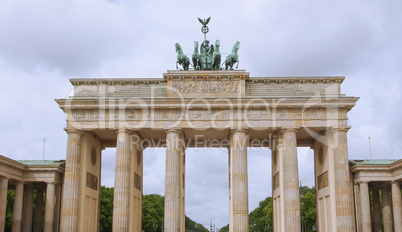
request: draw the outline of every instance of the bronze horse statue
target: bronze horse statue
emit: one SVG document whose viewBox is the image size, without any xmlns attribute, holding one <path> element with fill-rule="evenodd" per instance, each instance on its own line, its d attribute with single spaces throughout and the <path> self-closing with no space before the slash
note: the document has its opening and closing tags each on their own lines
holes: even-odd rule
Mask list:
<svg viewBox="0 0 402 232">
<path fill-rule="evenodd" d="M 198 51 L 198 41 L 195 41 L 194 44 L 194 50 L 192 56 L 192 58 L 194 70 L 199 70 L 201 69 L 200 56 L 199 52 Z"/>
<path fill-rule="evenodd" d="M 176 50 L 177 54 L 178 52 L 176 64 L 176 69 L 178 69 L 178 64 L 182 65 L 183 69 L 185 70 L 189 70 L 189 66 L 190 62 L 188 57 L 184 54 L 180 44 L 178 43 L 175 44 Z"/>
<path fill-rule="evenodd" d="M 238 40 L 234 45 L 232 49 L 232 50 L 231 54 L 226 57 L 225 64 L 225 68 L 227 71 L 229 66 L 230 66 L 230 70 L 233 70 L 233 66 L 236 62 L 237 63 L 236 70 L 238 67 L 239 63 L 237 51 L 238 51 L 240 42 Z"/>
<path fill-rule="evenodd" d="M 220 45 L 220 41 L 218 40 L 216 40 L 215 47 L 213 54 L 213 62 L 212 69 L 215 70 L 220 70 L 221 56 L 221 54 L 219 50 Z"/>
</svg>

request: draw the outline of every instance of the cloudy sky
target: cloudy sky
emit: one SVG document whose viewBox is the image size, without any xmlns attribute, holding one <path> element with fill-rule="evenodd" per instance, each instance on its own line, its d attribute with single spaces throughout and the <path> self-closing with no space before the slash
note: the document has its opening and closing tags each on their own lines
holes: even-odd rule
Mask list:
<svg viewBox="0 0 402 232">
<path fill-rule="evenodd" d="M 402 2 L 398 0 L 344 0 L 334 1 L 312 0 L 300 1 L 296 0 L 198 1 L 106 1 L 102 0 L 68 1 L 40 0 L 34 1 L 12 0 L 1 0 L 0 5 L 0 76 L 1 83 L 0 99 L 0 154 L 15 159 L 42 159 L 43 139 L 46 138 L 46 159 L 65 159 L 67 135 L 63 129 L 65 125 L 65 116 L 53 99 L 66 98 L 72 89 L 69 78 L 116 77 L 162 77 L 162 73 L 175 68 L 176 55 L 173 43 L 179 42 L 186 53 L 191 54 L 194 40 L 202 41 L 203 37 L 197 17 L 206 18 L 211 16 L 209 40 L 220 39 L 222 53 L 229 53 L 235 41 L 241 41 L 239 53 L 240 68 L 249 71 L 252 76 L 347 76 L 341 88 L 346 95 L 361 97 L 356 106 L 349 114 L 351 129 L 348 134 L 350 159 L 369 159 L 368 136 L 371 137 L 373 158 L 401 158 L 402 142 L 401 98 L 402 86 L 402 13 Z M 189 148 L 187 158 L 186 203 L 186 214 L 200 223 L 209 223 L 211 216 L 219 228 L 228 223 L 228 190 L 227 151 L 196 151 Z M 249 173 L 250 211 L 258 206 L 258 202 L 271 195 L 270 151 L 250 151 L 248 158 Z M 144 181 L 144 192 L 164 194 L 164 151 L 147 150 L 145 154 Z M 303 185 L 313 186 L 312 151 L 299 148 L 299 166 L 300 178 Z M 114 149 L 106 149 L 103 153 L 102 185 L 113 186 L 114 176 Z"/>
</svg>

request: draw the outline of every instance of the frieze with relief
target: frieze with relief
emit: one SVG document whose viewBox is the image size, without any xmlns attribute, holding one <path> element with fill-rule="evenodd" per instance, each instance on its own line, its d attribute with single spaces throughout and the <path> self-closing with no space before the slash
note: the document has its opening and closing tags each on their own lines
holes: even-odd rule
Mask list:
<svg viewBox="0 0 402 232">
<path fill-rule="evenodd" d="M 271 117 L 271 113 L 269 109 L 252 109 L 247 111 L 245 115 L 246 119 L 254 120 L 265 119 L 270 119 Z"/>
<path fill-rule="evenodd" d="M 347 113 L 346 109 L 328 109 L 323 108 L 295 109 L 279 108 L 275 110 L 268 108 L 263 108 L 259 109 L 243 109 L 239 112 L 236 108 L 232 111 L 228 109 L 212 109 L 208 110 L 196 109 L 185 110 L 175 109 L 128 109 L 127 111 L 105 110 L 98 111 L 94 110 L 72 110 L 68 120 L 77 121 L 116 121 L 120 120 L 133 121 L 147 121 L 151 120 L 168 121 L 190 120 L 199 121 L 209 120 L 220 121 L 237 119 L 258 120 L 268 120 L 273 119 L 272 114 L 276 114 L 276 120 L 300 119 L 305 120 L 320 120 L 335 119 L 341 122 L 347 120 Z"/>
<path fill-rule="evenodd" d="M 222 80 L 220 81 L 173 81 L 173 90 L 176 90 L 181 93 L 235 93 L 239 92 L 240 81 L 228 80 Z"/>
</svg>

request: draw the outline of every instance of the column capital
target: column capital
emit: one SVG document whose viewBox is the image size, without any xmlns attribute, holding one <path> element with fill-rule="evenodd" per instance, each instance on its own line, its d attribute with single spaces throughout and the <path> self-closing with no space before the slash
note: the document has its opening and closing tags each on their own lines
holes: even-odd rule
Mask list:
<svg viewBox="0 0 402 232">
<path fill-rule="evenodd" d="M 165 132 L 166 134 L 169 133 L 176 133 L 181 134 L 183 133 L 182 128 L 165 128 Z"/>
<path fill-rule="evenodd" d="M 118 128 L 120 129 L 116 130 L 116 133 L 121 133 L 119 132 L 124 133 L 131 133 L 131 131 L 129 129 L 125 128 Z"/>
<path fill-rule="evenodd" d="M 295 133 L 301 128 L 299 127 L 282 127 L 281 129 L 280 127 L 280 131 L 281 133 L 288 132 L 295 132 Z"/>
<path fill-rule="evenodd" d="M 82 134 L 84 132 L 82 130 L 78 130 L 73 128 L 66 128 L 68 127 L 64 128 L 64 130 L 65 130 L 67 134 L 74 133 Z"/>
<path fill-rule="evenodd" d="M 370 182 L 370 180 L 360 180 L 358 181 L 359 185 L 362 184 L 369 184 Z"/>
<path fill-rule="evenodd" d="M 136 135 L 140 137 L 141 136 L 139 132 L 137 130 L 133 130 L 125 128 L 121 128 L 116 130 L 116 134 L 121 133 L 128 133 L 130 135 Z M 103 147 L 102 147 L 103 149 L 105 148 Z"/>
<path fill-rule="evenodd" d="M 58 184 L 58 181 L 46 181 L 47 186 L 49 184 L 54 184 L 54 185 Z"/>
<path fill-rule="evenodd" d="M 230 131 L 230 133 L 233 133 L 240 132 L 248 134 L 249 130 L 249 128 L 231 128 Z"/>
<path fill-rule="evenodd" d="M 345 127 L 332 127 L 331 130 L 332 132 L 336 132 L 340 131 L 344 132 L 348 132 L 349 128 L 350 129 L 352 128 L 349 126 Z"/>
<path fill-rule="evenodd" d="M 400 184 L 398 185 L 402 184 L 400 182 L 396 180 L 392 180 L 391 182 L 391 186 L 393 184 Z"/>
</svg>

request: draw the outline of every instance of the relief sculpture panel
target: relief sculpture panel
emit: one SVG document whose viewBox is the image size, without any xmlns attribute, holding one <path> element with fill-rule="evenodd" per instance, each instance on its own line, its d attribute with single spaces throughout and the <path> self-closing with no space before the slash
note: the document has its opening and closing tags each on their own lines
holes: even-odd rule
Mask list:
<svg viewBox="0 0 402 232">
<path fill-rule="evenodd" d="M 174 81 L 172 87 L 176 90 L 182 93 L 222 93 L 220 92 L 229 93 L 237 93 L 239 90 L 239 85 L 240 85 L 239 81 L 233 81 L 230 80 L 226 81 Z"/>
</svg>

